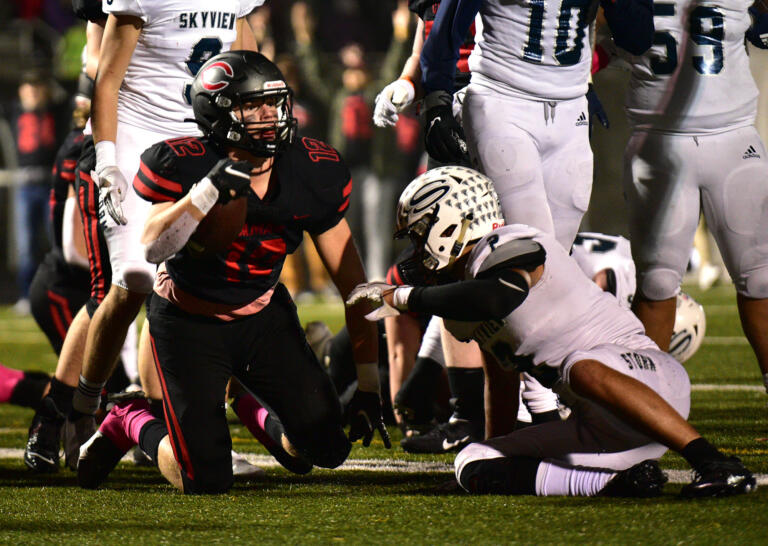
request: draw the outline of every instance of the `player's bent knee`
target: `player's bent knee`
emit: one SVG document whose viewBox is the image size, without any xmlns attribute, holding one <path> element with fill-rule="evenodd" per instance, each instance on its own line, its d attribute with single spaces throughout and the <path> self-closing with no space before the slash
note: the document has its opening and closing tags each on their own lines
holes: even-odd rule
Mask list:
<svg viewBox="0 0 768 546">
<path fill-rule="evenodd" d="M 677 295 L 682 278 L 678 272 L 671 269 L 661 268 L 654 268 L 638 275 L 638 289 L 642 296 L 652 301 L 657 301 L 664 300 L 675 297 Z"/>
</svg>

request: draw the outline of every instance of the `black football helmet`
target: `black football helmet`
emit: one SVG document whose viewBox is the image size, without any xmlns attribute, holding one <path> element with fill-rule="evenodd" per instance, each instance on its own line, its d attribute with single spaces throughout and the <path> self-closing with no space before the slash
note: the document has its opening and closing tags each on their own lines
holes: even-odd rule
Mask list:
<svg viewBox="0 0 768 546">
<path fill-rule="evenodd" d="M 192 83 L 191 100 L 196 122 L 207 137 L 222 145 L 244 149 L 258 157 L 271 157 L 295 139 L 297 120 L 292 115 L 293 93 L 279 69 L 264 56 L 256 52 L 243 50 L 222 53 L 212 58 L 201 67 Z M 255 100 L 272 98 L 277 108 L 277 119 L 265 122 L 243 122 L 243 104 Z"/>
</svg>

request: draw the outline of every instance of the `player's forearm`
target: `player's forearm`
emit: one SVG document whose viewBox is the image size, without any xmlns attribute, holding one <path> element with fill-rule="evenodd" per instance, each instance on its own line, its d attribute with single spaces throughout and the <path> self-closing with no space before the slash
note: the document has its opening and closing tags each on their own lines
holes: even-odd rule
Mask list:
<svg viewBox="0 0 768 546">
<path fill-rule="evenodd" d="M 440 4 L 431 31 L 424 44 L 421 55 L 422 84 L 425 94 L 438 90 L 442 90 L 452 93 L 454 86 L 454 77 L 461 44 L 463 43 L 471 25 L 482 4 L 482 0 L 443 0 Z"/>
<path fill-rule="evenodd" d="M 359 310 L 361 306 L 357 306 L 358 309 L 346 308 L 345 313 L 346 323 L 352 345 L 353 358 L 355 362 L 359 389 L 368 392 L 379 391 L 378 366 L 378 335 L 376 323 L 365 320 L 364 313 Z"/>
<path fill-rule="evenodd" d="M 174 203 L 162 203 L 154 205 L 146 222 L 142 235 L 141 242 L 144 246 L 146 260 L 151 263 L 161 263 L 181 250 L 187 242 L 207 212 L 203 212 L 193 203 L 192 191 L 180 200 Z M 212 201 L 215 205 L 215 197 Z"/>
</svg>

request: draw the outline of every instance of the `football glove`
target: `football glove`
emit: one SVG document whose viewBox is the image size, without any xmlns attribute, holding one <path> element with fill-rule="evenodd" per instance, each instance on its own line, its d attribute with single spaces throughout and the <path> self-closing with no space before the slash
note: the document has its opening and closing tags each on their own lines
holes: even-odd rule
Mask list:
<svg viewBox="0 0 768 546">
<path fill-rule="evenodd" d="M 424 140 L 426 149 L 430 156 L 436 160 L 445 163 L 469 163 L 464 131 L 453 115 L 452 101 L 452 95 L 445 91 L 439 90 L 431 93 L 425 97 L 423 105 L 424 114 L 425 134 Z"/>
<path fill-rule="evenodd" d="M 590 83 L 586 94 L 586 98 L 588 102 L 589 126 L 589 135 L 591 138 L 594 124 L 592 123 L 595 116 L 602 126 L 607 129 L 610 127 L 609 119 L 599 98 L 594 89 L 593 84 Z"/>
<path fill-rule="evenodd" d="M 384 295 L 399 288 L 411 288 L 409 287 L 399 287 L 383 282 L 371 282 L 358 284 L 350 293 L 346 301 L 346 306 L 352 306 L 360 302 L 365 301 L 372 305 L 375 309 L 364 317 L 370 321 L 376 321 L 389 316 L 396 316 L 400 314 L 400 310 L 388 304 L 384 299 Z M 404 307 L 407 308 L 407 296 Z"/>
<path fill-rule="evenodd" d="M 375 431 L 378 430 L 385 446 L 388 450 L 391 446 L 390 438 L 384 423 L 382 413 L 381 399 L 378 392 L 365 392 L 360 390 L 356 390 L 347 408 L 348 414 L 348 420 L 350 424 L 349 433 L 349 438 L 350 442 L 354 442 L 362 437 L 364 447 L 369 447 Z"/>
<path fill-rule="evenodd" d="M 398 120 L 398 113 L 411 104 L 415 96 L 414 86 L 408 79 L 402 78 L 387 85 L 375 98 L 375 105 L 373 117 L 374 124 L 379 127 L 383 127 L 394 126 Z"/>
<path fill-rule="evenodd" d="M 120 225 L 127 225 L 127 220 L 123 213 L 121 205 L 127 195 L 128 185 L 123 175 L 117 166 L 111 165 L 103 168 L 98 172 L 91 171 L 91 175 L 99 188 L 99 194 L 100 204 L 113 220 Z"/>
<path fill-rule="evenodd" d="M 746 33 L 746 38 L 755 46 L 762 49 L 768 49 L 768 13 L 761 13 L 754 7 L 750 7 L 748 11 L 752 16 L 753 22 Z"/>
<path fill-rule="evenodd" d="M 218 161 L 211 169 L 207 175 L 207 177 L 219 191 L 218 203 L 225 204 L 231 200 L 240 197 L 245 196 L 250 188 L 250 173 L 254 167 L 249 161 L 237 161 L 227 158 Z"/>
</svg>

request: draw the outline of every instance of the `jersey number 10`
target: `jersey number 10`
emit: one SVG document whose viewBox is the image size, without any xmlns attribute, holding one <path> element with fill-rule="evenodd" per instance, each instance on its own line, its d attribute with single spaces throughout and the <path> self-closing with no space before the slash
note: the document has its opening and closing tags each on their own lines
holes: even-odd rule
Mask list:
<svg viewBox="0 0 768 546">
<path fill-rule="evenodd" d="M 554 57 L 558 64 L 565 66 L 575 65 L 580 61 L 586 29 L 588 25 L 587 17 L 592 0 L 563 0 L 560 6 L 555 44 Z M 538 64 L 542 62 L 543 49 L 541 44 L 544 19 L 545 0 L 529 0 L 530 14 L 528 38 L 523 50 L 523 57 L 525 61 Z M 574 45 L 570 48 L 568 43 L 571 35 L 571 26 L 574 10 L 576 10 L 576 32 Z"/>
<path fill-rule="evenodd" d="M 716 75 L 723 69 L 723 51 L 722 42 L 725 34 L 723 14 L 714 7 L 706 6 L 698 6 L 690 12 L 690 38 L 698 46 L 712 47 L 712 58 L 707 58 L 703 55 L 693 55 L 691 60 L 696 71 L 704 75 Z M 658 75 L 672 74 L 678 66 L 678 43 L 674 36 L 666 31 L 657 31 L 654 35 L 653 45 L 663 45 L 667 49 L 664 57 L 658 56 L 651 58 L 651 67 L 654 73 Z M 675 16 L 675 3 L 654 3 L 654 16 L 658 17 Z M 709 25 L 703 24 L 708 19 Z"/>
</svg>

